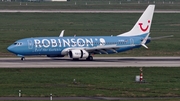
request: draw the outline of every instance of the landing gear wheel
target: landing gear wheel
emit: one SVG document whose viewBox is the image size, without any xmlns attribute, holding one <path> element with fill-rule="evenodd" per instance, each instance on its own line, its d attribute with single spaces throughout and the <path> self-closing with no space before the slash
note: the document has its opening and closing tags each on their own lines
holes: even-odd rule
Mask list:
<svg viewBox="0 0 180 101">
<path fill-rule="evenodd" d="M 86 58 L 86 60 L 91 61 L 93 61 L 93 57 L 92 56 L 88 56 L 90 57 Z"/>
<path fill-rule="evenodd" d="M 21 57 L 21 60 L 24 61 L 25 59 L 25 57 Z"/>
</svg>

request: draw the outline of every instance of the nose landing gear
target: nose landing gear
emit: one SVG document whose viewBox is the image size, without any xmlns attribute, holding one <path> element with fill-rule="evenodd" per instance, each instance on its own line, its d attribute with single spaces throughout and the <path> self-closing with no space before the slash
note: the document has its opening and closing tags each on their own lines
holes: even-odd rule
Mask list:
<svg viewBox="0 0 180 101">
<path fill-rule="evenodd" d="M 85 59 L 88 61 L 93 61 L 93 57 L 91 56 L 90 56 Z"/>
<path fill-rule="evenodd" d="M 24 61 L 25 59 L 25 57 L 21 57 L 21 60 Z"/>
</svg>

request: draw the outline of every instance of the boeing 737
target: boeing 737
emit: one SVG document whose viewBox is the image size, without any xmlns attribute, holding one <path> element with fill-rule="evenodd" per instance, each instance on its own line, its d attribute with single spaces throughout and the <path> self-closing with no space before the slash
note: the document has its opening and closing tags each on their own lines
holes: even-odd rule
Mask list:
<svg viewBox="0 0 180 101">
<path fill-rule="evenodd" d="M 92 54 L 110 54 L 117 53 L 129 50 L 143 46 L 143 47 L 147 48 L 149 48 L 145 45 L 151 41 L 151 38 L 149 37 L 152 20 L 155 7 L 155 5 L 149 5 L 131 30 L 122 34 L 115 36 L 80 36 L 64 37 L 64 29 L 58 37 L 42 37 L 26 38 L 18 40 L 11 45 L 7 48 L 8 50 L 9 51 L 21 57 L 21 60 L 25 60 L 25 56 L 34 55 L 45 55 L 48 57 L 63 57 L 67 55 L 74 60 L 78 60 L 82 58 L 92 61 L 93 59 Z"/>
</svg>

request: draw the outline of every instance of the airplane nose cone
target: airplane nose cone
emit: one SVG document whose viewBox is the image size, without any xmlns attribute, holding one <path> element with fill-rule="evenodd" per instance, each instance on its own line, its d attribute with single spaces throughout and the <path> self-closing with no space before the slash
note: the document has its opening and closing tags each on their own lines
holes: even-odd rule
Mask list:
<svg viewBox="0 0 180 101">
<path fill-rule="evenodd" d="M 16 53 L 15 47 L 11 45 L 11 46 L 8 47 L 7 50 L 12 53 Z"/>
<path fill-rule="evenodd" d="M 12 46 L 10 46 L 6 49 L 11 52 L 12 52 L 13 48 L 12 50 Z"/>
</svg>

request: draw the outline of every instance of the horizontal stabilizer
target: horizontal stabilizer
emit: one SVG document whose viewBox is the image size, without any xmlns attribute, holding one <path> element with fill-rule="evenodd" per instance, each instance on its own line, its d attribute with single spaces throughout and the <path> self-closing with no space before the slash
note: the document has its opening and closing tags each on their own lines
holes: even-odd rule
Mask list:
<svg viewBox="0 0 180 101">
<path fill-rule="evenodd" d="M 149 48 L 144 44 L 140 44 L 147 49 Z"/>
<path fill-rule="evenodd" d="M 149 48 L 145 45 L 145 44 L 148 39 L 148 38 L 150 34 L 151 33 L 148 33 L 141 43 L 141 45 L 147 49 Z"/>
</svg>

